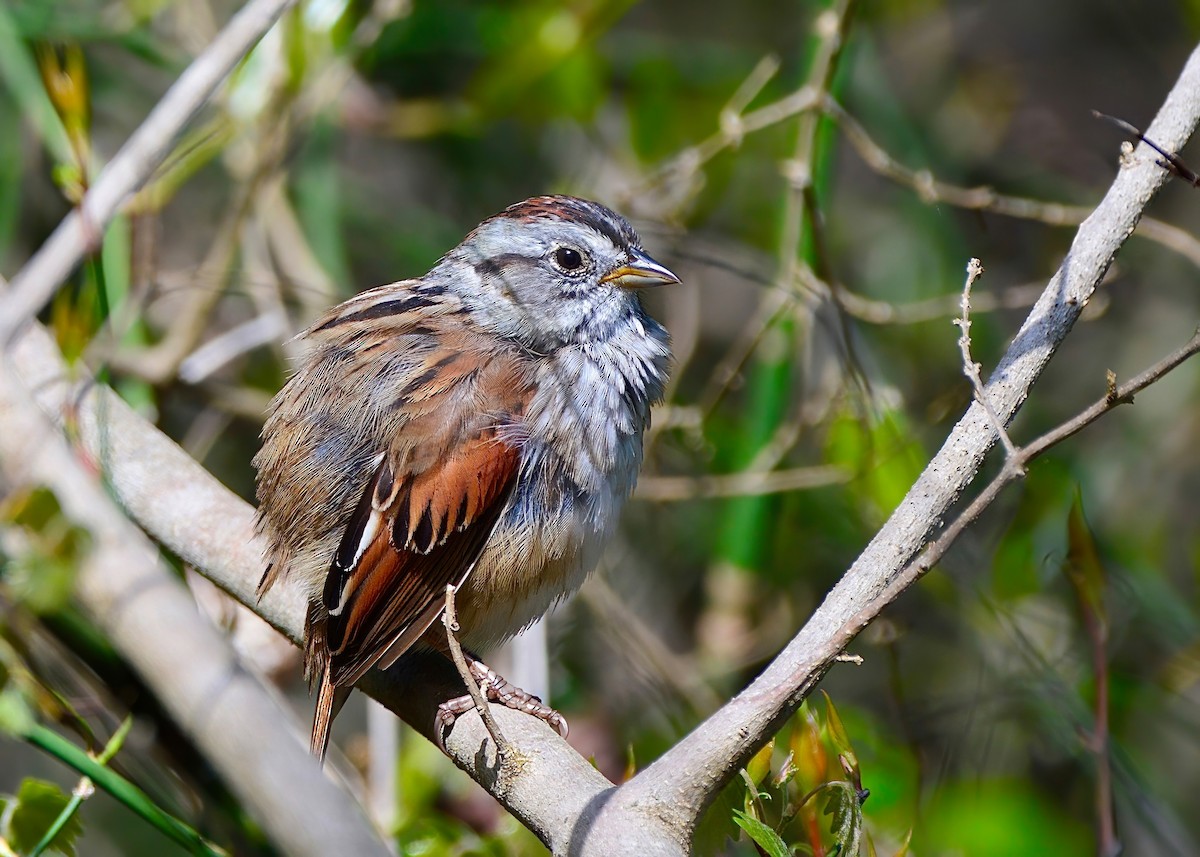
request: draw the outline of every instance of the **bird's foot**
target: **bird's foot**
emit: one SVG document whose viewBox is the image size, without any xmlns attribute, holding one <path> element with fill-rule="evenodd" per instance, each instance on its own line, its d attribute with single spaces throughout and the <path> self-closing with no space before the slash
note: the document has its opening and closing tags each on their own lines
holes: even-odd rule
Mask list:
<svg viewBox="0 0 1200 857">
<path fill-rule="evenodd" d="M 476 680 L 485 699 L 502 704 L 509 708 L 534 716 L 544 721 L 565 738 L 569 731 L 566 719 L 558 712 L 542 702 L 540 698 L 512 684 L 481 661 L 467 654 L 466 658 L 472 677 Z M 438 746 L 445 752 L 444 737 L 459 715 L 476 707 L 472 696 L 468 694 L 440 703 L 435 720 L 435 735 Z"/>
</svg>

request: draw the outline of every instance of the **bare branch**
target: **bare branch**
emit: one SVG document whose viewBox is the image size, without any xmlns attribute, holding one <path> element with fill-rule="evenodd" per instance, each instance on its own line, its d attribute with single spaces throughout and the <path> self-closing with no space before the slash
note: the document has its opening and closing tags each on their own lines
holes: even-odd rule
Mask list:
<svg viewBox="0 0 1200 857">
<path fill-rule="evenodd" d="M 972 359 L 970 348 L 971 344 L 970 331 L 971 324 L 970 317 L 971 293 L 973 284 L 984 271 L 979 259 L 971 258 L 967 266 L 967 275 L 961 295 L 961 316 L 952 322 L 960 328 L 961 332 L 958 342 L 962 357 L 964 374 L 972 386 L 974 399 L 981 404 L 1003 446 L 1009 460 L 1015 456 L 1016 451 L 1004 425 L 1000 420 L 987 397 L 980 374 L 981 366 Z"/>
<path fill-rule="evenodd" d="M 972 405 L 888 521 L 794 639 L 750 686 L 622 788 L 609 806 L 657 806 L 675 825 L 693 825 L 714 795 L 800 704 L 848 642 L 882 608 L 881 593 L 899 594 L 889 586 L 920 551 L 930 533 L 974 477 L 996 435 L 980 403 Z M 1002 422 L 1010 420 L 1060 343 L 1066 337 L 1126 238 L 1132 234 L 1145 207 L 1169 174 L 1150 161 L 1120 170 L 1105 198 L 1081 226 L 1061 267 L 1048 284 L 984 390 Z M 1179 150 L 1200 118 L 1200 50 L 1193 53 L 1148 133 L 1170 150 Z"/>
<path fill-rule="evenodd" d="M 800 632 L 756 682 L 630 782 L 615 788 L 542 722 L 496 705 L 491 710 L 520 754 L 520 766 L 500 765 L 480 718 L 468 714 L 458 719 L 446 742 L 449 754 L 558 854 L 685 853 L 700 813 L 738 768 L 794 710 L 857 632 L 922 573 L 999 491 L 990 487 L 921 555 L 930 535 L 975 475 L 995 437 L 994 422 L 977 402 L 971 407 L 889 521 Z M 60 419 L 71 413 L 82 445 L 103 467 L 122 506 L 152 535 L 295 640 L 301 635 L 305 603 L 296 587 L 276 586 L 260 605 L 253 595 L 262 560 L 248 505 L 231 494 L 169 440 L 139 418 L 105 388 L 69 383 L 56 348 L 39 328 L 27 327 L 17 350 L 3 353 L 22 378 L 0 371 L 0 391 L 16 403 L 14 420 L 28 417 L 24 390 L 34 390 L 42 407 Z M 1143 162 L 1122 170 L 1101 205 L 1083 222 L 1065 262 L 1042 295 L 984 391 L 1002 425 L 1011 419 L 1059 344 L 1068 333 L 1165 175 L 1154 163 Z M 105 210 L 90 204 L 67 220 L 75 231 L 64 238 L 65 223 L 26 273 L 14 299 L 0 302 L 0 334 L 17 332 L 84 251 L 97 227 L 118 207 L 119 199 Z M 402 662 L 395 670 L 367 675 L 362 686 L 429 736 L 438 702 L 457 692 L 459 680 L 448 664 L 432 668 Z M 1170 150 L 1177 150 L 1194 128 L 1200 109 L 1200 53 L 1193 55 L 1149 133 Z M 65 473 L 77 468 L 60 438 L 46 445 L 47 430 L 39 423 L 6 422 L 1 441 L 21 453 L 11 425 L 34 433 L 38 443 L 66 453 Z M 131 568 L 153 567 L 152 552 L 134 533 L 134 541 L 104 541 L 102 549 L 141 552 L 117 557 Z M 143 611 L 125 611 L 111 629 L 119 644 L 128 645 L 126 625 L 179 619 L 175 612 L 143 618 Z M 774 106 L 802 111 L 817 94 L 806 88 Z M 1125 400 L 1118 384 L 1099 404 L 1106 410 Z M 722 145 L 734 145 L 729 134 L 746 133 L 750 113 L 724 136 Z M 345 841 L 325 853 L 359 853 Z M 88 585 L 105 585 L 105 576 L 87 574 Z M 806 177 L 798 167 L 792 175 L 800 191 Z M 1062 439 L 1087 423 L 1051 433 Z M 103 497 L 104 514 L 120 516 Z M 1038 454 L 1039 441 L 1019 452 Z M 205 726 L 221 715 L 210 707 Z M 160 630 L 174 642 L 174 628 Z M 270 4 L 255 0 L 246 9 Z"/>
<path fill-rule="evenodd" d="M 143 185 L 162 161 L 179 132 L 210 98 L 215 89 L 295 0 L 250 0 L 226 25 L 211 44 L 188 67 L 99 176 L 78 207 L 70 213 L 10 283 L 9 293 L 0 304 L 0 344 L 10 343 L 16 332 L 34 316 L 88 252 L 97 245 L 104 228 L 122 204 Z"/>
<path fill-rule="evenodd" d="M 1014 218 L 1035 221 L 1053 226 L 1078 226 L 1089 216 L 1092 210 L 1088 206 L 1046 202 L 1003 194 L 990 187 L 965 188 L 938 180 L 927 170 L 915 170 L 903 165 L 872 139 L 864 127 L 835 100 L 827 98 L 822 108 L 835 118 L 848 140 L 869 168 L 881 175 L 910 188 L 926 203 L 943 203 L 970 210 L 988 211 Z M 1200 266 L 1200 240 L 1183 229 L 1152 217 L 1144 217 L 1139 223 L 1139 235 L 1176 252 L 1188 259 L 1193 265 Z"/>
<path fill-rule="evenodd" d="M 881 611 L 936 564 L 961 534 L 990 506 L 1009 483 L 1020 478 L 1028 464 L 1051 448 L 1073 436 L 1119 405 L 1133 402 L 1133 396 L 1156 382 L 1200 351 L 1200 332 L 1185 344 L 1126 384 L 1118 387 L 1113 394 L 1107 390 L 1104 396 L 1088 408 L 1028 444 L 1018 448 L 1015 455 L 974 500 L 928 545 L 919 558 L 909 563 L 889 584 L 887 589 L 846 623 L 843 631 L 846 644 Z"/>
<path fill-rule="evenodd" d="M 101 464 L 119 505 L 152 536 L 298 645 L 302 640 L 307 601 L 299 588 L 282 581 L 259 602 L 255 588 L 262 571 L 262 545 L 253 528 L 253 509 L 216 480 L 175 443 L 139 416 L 108 388 L 86 380 L 72 382 L 56 346 L 43 328 L 35 324 L 20 335 L 16 347 L 5 353 L 1 371 L 16 370 L 26 388 L 33 391 L 42 410 L 62 421 L 70 414 L 82 448 Z M 500 780 L 494 752 L 480 751 L 484 745 L 494 745 L 480 719 L 472 714 L 460 716 L 444 741 L 448 754 L 556 852 L 567 853 L 577 823 L 586 831 L 585 813 L 596 812 L 614 786 L 542 721 L 499 705 L 492 705 L 492 714 L 520 753 L 519 773 Z M 461 694 L 461 678 L 440 655 L 432 656 L 437 663 L 419 664 L 410 672 L 370 673 L 359 686 L 431 740 L 439 702 Z M 278 717 L 253 721 L 282 734 Z M 0 413 L 1 436 L 9 435 L 6 414 Z M 358 853 L 347 847 L 330 848 L 323 853 Z M 242 760 L 257 759 L 257 754 L 246 754 Z"/>
<path fill-rule="evenodd" d="M 648 476 L 640 479 L 635 494 L 636 499 L 650 501 L 671 501 L 763 495 L 788 492 L 843 483 L 849 480 L 852 474 L 843 468 L 832 466 L 813 466 L 774 471 L 753 470 L 730 474 L 698 476 Z"/>
<path fill-rule="evenodd" d="M 387 854 L 387 850 L 350 796 L 323 775 L 303 746 L 292 717 L 239 661 L 218 631 L 200 615 L 192 598 L 159 559 L 157 550 L 114 504 L 88 463 L 107 471 L 106 448 L 109 426 L 104 410 L 124 405 L 104 390 L 92 389 L 77 412 L 81 433 L 92 438 L 85 455 L 72 448 L 30 396 L 29 387 L 69 395 L 52 410 L 61 416 L 77 392 L 64 382 L 64 369 L 46 332 L 39 327 L 27 330 L 0 365 L 0 471 L 7 482 L 44 484 L 54 492 L 66 514 L 92 534 L 94 547 L 77 578 L 77 594 L 112 642 L 155 691 L 167 709 L 213 763 L 229 787 L 285 853 L 316 856 L 338 853 Z"/>
<path fill-rule="evenodd" d="M 447 584 L 445 594 L 445 605 L 442 617 L 442 621 L 446 631 L 447 642 L 453 662 L 489 734 L 495 743 L 498 755 L 502 764 L 513 755 L 510 744 L 503 734 L 491 713 L 488 703 L 471 672 L 456 634 L 460 629 L 457 619 L 455 603 L 455 585 Z M 441 728 L 439 723 L 437 736 L 439 747 L 442 743 Z"/>
</svg>

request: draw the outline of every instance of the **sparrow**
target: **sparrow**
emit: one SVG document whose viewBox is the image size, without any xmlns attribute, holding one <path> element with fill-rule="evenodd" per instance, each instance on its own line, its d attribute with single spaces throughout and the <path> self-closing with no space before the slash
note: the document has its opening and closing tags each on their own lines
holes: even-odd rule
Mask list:
<svg viewBox="0 0 1200 857">
<path fill-rule="evenodd" d="M 641 305 L 641 288 L 680 282 L 672 272 L 648 256 L 629 222 L 601 204 L 565 195 L 526 199 L 483 221 L 423 276 L 367 290 L 328 311 L 299 336 L 307 353 L 271 404 L 256 458 L 259 533 L 265 538 L 267 566 L 259 587 L 260 598 L 280 578 L 296 579 L 306 592 L 305 674 L 318 691 L 311 740 L 312 754 L 324 760 L 332 721 L 354 684 L 371 668 L 386 669 L 413 646 L 448 650 L 440 622 L 447 584 L 454 586 L 460 641 L 488 697 L 544 718 L 563 732 L 566 721 L 535 697 L 509 685 L 474 655 L 518 633 L 579 586 L 594 565 L 638 476 L 651 406 L 662 398 L 670 357 L 668 334 Z M 436 735 L 472 704 L 466 696 L 440 705 Z"/>
</svg>

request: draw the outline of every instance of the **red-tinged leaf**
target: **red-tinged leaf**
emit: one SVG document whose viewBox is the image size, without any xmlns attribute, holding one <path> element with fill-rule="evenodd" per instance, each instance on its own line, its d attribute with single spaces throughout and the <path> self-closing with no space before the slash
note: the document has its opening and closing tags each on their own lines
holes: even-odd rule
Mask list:
<svg viewBox="0 0 1200 857">
<path fill-rule="evenodd" d="M 822 694 L 825 700 L 827 712 L 826 725 L 830 739 L 835 749 L 842 755 L 846 756 L 857 767 L 857 759 L 852 747 L 850 740 L 836 708 L 828 694 L 822 689 Z"/>
<path fill-rule="evenodd" d="M 800 782 L 805 789 L 810 789 L 826 781 L 828 770 L 828 758 L 821 736 L 821 730 L 814 714 L 806 704 L 800 710 L 791 741 L 791 748 L 800 777 Z"/>
</svg>

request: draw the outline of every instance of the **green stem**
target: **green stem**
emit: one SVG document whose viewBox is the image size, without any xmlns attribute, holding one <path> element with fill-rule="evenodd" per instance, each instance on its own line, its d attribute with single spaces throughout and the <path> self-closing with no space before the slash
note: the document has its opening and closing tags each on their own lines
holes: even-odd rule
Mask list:
<svg viewBox="0 0 1200 857">
<path fill-rule="evenodd" d="M 98 786 L 170 838 L 189 849 L 192 853 L 213 857 L 226 857 L 226 852 L 210 844 L 194 829 L 158 807 L 143 791 L 123 777 L 105 766 L 107 758 L 102 754 L 103 763 L 46 727 L 39 724 L 29 729 L 22 737 L 34 746 L 53 756 L 93 781 Z M 117 734 L 123 736 L 120 729 Z"/>
<path fill-rule="evenodd" d="M 90 777 L 84 776 L 74 791 L 71 799 L 41 839 L 29 853 L 28 857 L 39 857 L 52 843 L 93 790 L 93 783 Z M 101 766 L 105 766 L 119 751 L 132 726 L 132 717 L 127 717 L 110 739 L 101 753 L 94 761 Z"/>
<path fill-rule="evenodd" d="M 743 430 L 743 443 L 734 463 L 737 470 L 748 468 L 774 437 L 786 417 L 793 377 L 794 343 L 797 332 L 796 316 L 788 313 L 773 320 L 762 338 L 748 383 L 747 415 Z M 784 286 L 790 288 L 798 260 L 818 272 L 823 266 L 811 208 L 816 202 L 812 192 L 828 182 L 832 164 L 830 137 L 832 126 L 828 119 L 805 113 L 800 119 L 795 161 L 802 162 L 810 172 L 812 184 L 802 192 L 789 185 L 781 252 Z M 778 497 L 761 496 L 738 498 L 730 502 L 717 548 L 718 557 L 734 572 L 759 570 L 768 559 L 771 542 L 769 529 Z M 818 16 L 836 13 L 838 33 L 833 37 L 826 33 L 816 39 L 810 51 L 809 83 L 831 91 L 848 19 L 852 13 L 853 0 L 827 0 Z"/>
<path fill-rule="evenodd" d="M 110 303 L 105 272 L 100 251 L 89 257 L 87 264 L 91 274 L 96 293 L 98 322 L 99 327 L 110 323 Z M 99 384 L 108 384 L 110 379 L 106 361 L 98 367 L 96 373 L 96 379 Z"/>
<path fill-rule="evenodd" d="M 71 799 L 48 829 L 44 835 L 26 857 L 39 857 L 52 843 L 82 804 L 91 782 L 89 778 L 84 777 L 72 795 Z"/>
</svg>

